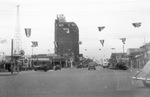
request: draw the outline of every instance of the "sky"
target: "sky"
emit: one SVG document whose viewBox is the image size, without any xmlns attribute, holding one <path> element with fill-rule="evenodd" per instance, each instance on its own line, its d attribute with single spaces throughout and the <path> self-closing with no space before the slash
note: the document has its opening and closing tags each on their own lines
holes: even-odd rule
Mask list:
<svg viewBox="0 0 150 97">
<path fill-rule="evenodd" d="M 43 54 L 54 53 L 54 24 L 57 14 L 63 14 L 66 18 L 67 22 L 75 22 L 79 29 L 79 40 L 82 41 L 82 45 L 80 45 L 80 53 L 86 56 L 93 58 L 99 59 L 104 57 L 109 58 L 112 52 L 123 52 L 123 42 L 118 38 L 126 38 L 125 46 L 125 53 L 128 48 L 138 48 L 144 44 L 150 42 L 150 33 L 149 35 L 150 29 L 150 0 L 0 0 L 0 40 L 6 39 L 8 43 L 0 44 L 0 52 L 5 52 L 6 55 L 10 55 L 11 51 L 11 39 L 13 39 L 16 31 L 17 11 L 17 5 L 20 5 L 19 9 L 20 19 L 19 18 L 20 24 L 20 29 L 22 45 L 22 49 L 26 52 L 24 53 L 28 55 L 32 54 L 31 41 L 38 41 L 38 47 L 35 47 L 33 51 L 34 54 Z M 31 36 L 28 38 L 26 37 L 24 28 L 31 28 Z M 141 27 L 137 28 L 133 27 L 132 23 L 141 21 Z M 98 26 L 106 26 L 102 31 L 98 31 Z M 100 42 L 101 38 L 105 40 L 103 48 Z M 115 50 L 110 49 L 115 47 Z"/>
</svg>

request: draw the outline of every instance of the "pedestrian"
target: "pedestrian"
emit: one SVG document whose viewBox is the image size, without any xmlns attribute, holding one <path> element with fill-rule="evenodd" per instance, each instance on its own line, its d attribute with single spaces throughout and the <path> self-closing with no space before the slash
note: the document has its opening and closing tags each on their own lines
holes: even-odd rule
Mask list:
<svg viewBox="0 0 150 97">
<path fill-rule="evenodd" d="M 11 70 L 11 74 L 13 74 L 14 70 L 14 62 L 11 62 L 10 66 L 11 64 L 10 68 Z"/>
<path fill-rule="evenodd" d="M 21 63 L 20 62 L 19 60 L 16 60 L 16 67 L 17 75 L 19 73 L 20 69 L 21 68 L 19 68 Z"/>
</svg>

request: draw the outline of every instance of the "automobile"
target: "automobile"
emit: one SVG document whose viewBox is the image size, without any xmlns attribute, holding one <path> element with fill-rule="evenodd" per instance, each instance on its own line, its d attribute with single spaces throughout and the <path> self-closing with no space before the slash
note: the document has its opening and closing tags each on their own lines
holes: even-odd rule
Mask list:
<svg viewBox="0 0 150 97">
<path fill-rule="evenodd" d="M 94 62 L 90 62 L 88 68 L 88 70 L 96 70 L 96 67 Z"/>
<path fill-rule="evenodd" d="M 81 67 L 83 68 L 87 68 L 89 66 L 85 64 Z"/>
<path fill-rule="evenodd" d="M 33 65 L 33 68 L 36 72 L 38 70 L 42 70 L 47 71 L 53 69 L 53 67 L 50 61 L 47 61 L 43 60 L 45 61 L 41 60 L 43 61 L 39 60 L 36 64 Z"/>
<path fill-rule="evenodd" d="M 108 68 L 109 64 L 108 66 L 108 62 L 104 62 L 102 66 L 104 68 Z"/>
<path fill-rule="evenodd" d="M 118 67 L 120 70 L 128 70 L 129 68 L 129 67 L 125 65 L 122 65 Z"/>
<path fill-rule="evenodd" d="M 150 88 L 150 60 L 149 60 L 142 69 L 138 70 L 132 78 L 132 79 L 137 80 L 138 80 L 142 81 L 143 85 L 148 88 Z"/>
<path fill-rule="evenodd" d="M 128 70 L 130 68 L 126 65 L 121 64 L 117 64 L 114 66 L 110 66 L 109 69 L 118 70 Z"/>
<path fill-rule="evenodd" d="M 89 67 L 88 65 L 88 70 L 96 70 L 96 66 L 94 65 L 90 65 Z"/>
<path fill-rule="evenodd" d="M 47 65 L 34 65 L 34 69 L 35 71 L 40 70 L 42 70 L 46 71 L 50 70 L 50 67 Z"/>
<path fill-rule="evenodd" d="M 76 68 L 78 69 L 79 68 L 83 68 L 83 66 L 81 65 L 77 65 Z"/>
<path fill-rule="evenodd" d="M 61 70 L 61 65 L 55 65 L 54 68 L 54 70 Z"/>
</svg>

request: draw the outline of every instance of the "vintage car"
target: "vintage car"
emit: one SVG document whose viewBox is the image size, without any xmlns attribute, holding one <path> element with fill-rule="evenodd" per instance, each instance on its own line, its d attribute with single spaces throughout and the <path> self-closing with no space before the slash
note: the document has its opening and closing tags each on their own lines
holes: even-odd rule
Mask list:
<svg viewBox="0 0 150 97">
<path fill-rule="evenodd" d="M 88 70 L 96 70 L 96 67 L 94 62 L 90 62 L 88 68 Z"/>
<path fill-rule="evenodd" d="M 108 62 L 104 62 L 102 65 L 103 68 L 108 68 L 109 66 Z"/>
<path fill-rule="evenodd" d="M 150 88 L 150 59 L 141 70 L 137 71 L 135 75 L 132 77 L 134 80 L 138 80 L 142 81 L 143 85 L 148 88 Z"/>
<path fill-rule="evenodd" d="M 88 70 L 96 70 L 96 66 L 92 65 L 94 66 L 88 66 Z"/>
<path fill-rule="evenodd" d="M 47 71 L 53 69 L 53 66 L 50 60 L 39 60 L 36 62 L 37 63 L 33 65 L 33 68 L 36 72 L 38 70 L 42 70 Z"/>
<path fill-rule="evenodd" d="M 55 65 L 54 68 L 54 70 L 61 70 L 61 65 Z"/>
<path fill-rule="evenodd" d="M 39 70 L 43 70 L 46 71 L 50 70 L 48 66 L 46 65 L 34 65 L 34 69 L 35 71 Z"/>
<path fill-rule="evenodd" d="M 79 68 L 83 68 L 83 66 L 79 64 L 79 65 L 76 66 L 77 70 Z"/>
</svg>

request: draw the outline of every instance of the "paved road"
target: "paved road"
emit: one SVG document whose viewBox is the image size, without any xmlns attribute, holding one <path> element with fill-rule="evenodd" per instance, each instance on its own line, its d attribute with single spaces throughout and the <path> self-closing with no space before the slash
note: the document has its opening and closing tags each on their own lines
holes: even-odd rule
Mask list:
<svg viewBox="0 0 150 97">
<path fill-rule="evenodd" d="M 40 71 L 28 71 L 22 72 L 21 71 L 19 75 L 11 75 L 7 73 L 0 73 L 0 97 L 149 97 L 150 93 L 150 89 L 145 88 L 141 82 L 139 81 L 133 81 L 131 78 L 135 71 L 123 71 L 104 69 L 98 67 L 96 71 L 89 71 L 86 69 L 77 69 L 73 68 L 71 69 L 64 69 L 60 71 L 50 71 L 46 72 Z"/>
</svg>

